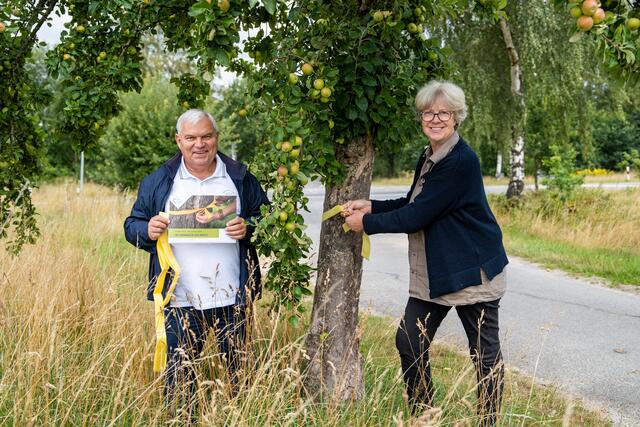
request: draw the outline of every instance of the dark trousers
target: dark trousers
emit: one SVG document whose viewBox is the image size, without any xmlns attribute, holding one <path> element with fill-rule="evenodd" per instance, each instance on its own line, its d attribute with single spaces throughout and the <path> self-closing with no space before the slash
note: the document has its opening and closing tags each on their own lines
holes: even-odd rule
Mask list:
<svg viewBox="0 0 640 427">
<path fill-rule="evenodd" d="M 226 364 L 232 385 L 236 383 L 236 374 L 239 368 L 245 347 L 246 316 L 244 307 L 232 305 L 224 307 L 201 310 L 190 307 L 170 307 L 165 310 L 165 323 L 168 347 L 166 379 L 165 385 L 166 401 L 171 412 L 175 412 L 179 408 L 189 407 L 192 413 L 196 387 L 196 363 L 202 351 L 208 334 L 214 332 L 219 350 Z"/>
<path fill-rule="evenodd" d="M 499 337 L 498 316 L 499 300 L 455 307 L 467 336 L 471 358 L 476 366 L 478 382 L 478 414 L 481 418 L 481 425 L 494 425 L 499 412 L 502 395 L 504 372 Z M 422 405 L 432 406 L 433 402 L 433 389 L 429 359 L 429 348 L 438 328 L 451 307 L 410 297 L 396 335 L 396 345 L 400 355 L 403 374 L 411 406 L 414 411 Z"/>
</svg>

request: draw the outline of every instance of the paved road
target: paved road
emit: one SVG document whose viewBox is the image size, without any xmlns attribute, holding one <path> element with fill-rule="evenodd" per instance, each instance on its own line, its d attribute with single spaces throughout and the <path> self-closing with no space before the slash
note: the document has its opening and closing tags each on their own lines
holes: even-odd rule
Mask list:
<svg viewBox="0 0 640 427">
<path fill-rule="evenodd" d="M 609 412 L 616 425 L 640 426 L 640 296 L 625 293 L 575 279 L 559 271 L 549 271 L 518 258 L 511 257 L 508 272 L 508 291 L 501 303 L 501 336 L 506 363 L 544 383 L 552 383 L 571 395 L 584 399 L 586 403 Z M 372 252 L 370 261 L 365 261 L 361 294 L 361 308 L 369 308 L 378 313 L 398 318 L 402 315 L 408 294 L 408 281 L 407 240 L 405 235 L 386 234 L 371 236 Z M 321 187 L 310 187 L 307 191 L 311 213 L 306 214 L 307 231 L 317 246 L 319 238 L 323 194 Z M 445 320 L 436 338 L 466 348 L 466 337 L 453 310 Z M 372 190 L 372 197 L 381 199 L 399 197 L 398 187 L 379 187 Z M 503 192 L 505 187 L 487 187 L 487 192 Z"/>
</svg>

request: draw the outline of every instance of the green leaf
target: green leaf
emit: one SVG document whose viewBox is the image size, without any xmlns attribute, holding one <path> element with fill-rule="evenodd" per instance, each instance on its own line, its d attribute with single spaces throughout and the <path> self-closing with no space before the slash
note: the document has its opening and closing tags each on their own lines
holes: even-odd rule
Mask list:
<svg viewBox="0 0 640 427">
<path fill-rule="evenodd" d="M 274 15 L 276 10 L 276 0 L 263 0 L 263 4 L 265 8 L 270 15 Z"/>
<path fill-rule="evenodd" d="M 297 328 L 299 325 L 299 319 L 297 316 L 293 315 L 291 316 L 290 316 L 288 320 L 291 325 L 295 328 Z"/>
<path fill-rule="evenodd" d="M 372 77 L 367 75 L 368 76 L 364 76 L 362 79 L 363 84 L 374 87 L 377 86 L 377 82 L 375 78 Z"/>
<path fill-rule="evenodd" d="M 223 66 L 228 67 L 230 64 L 229 58 L 227 54 L 224 50 L 218 50 L 216 53 L 216 60 L 219 64 Z"/>
<path fill-rule="evenodd" d="M 373 72 L 374 68 L 373 64 L 370 63 L 365 61 L 360 64 L 366 71 L 370 73 Z"/>
<path fill-rule="evenodd" d="M 368 102 L 366 98 L 364 97 L 358 97 L 356 100 L 356 104 L 362 111 L 366 111 L 368 107 Z"/>
<path fill-rule="evenodd" d="M 625 51 L 625 56 L 628 63 L 632 63 L 635 62 L 635 56 L 633 52 L 633 51 L 628 50 L 630 51 Z"/>
<path fill-rule="evenodd" d="M 210 6 L 208 3 L 204 2 L 199 2 L 194 4 L 193 4 L 189 10 L 188 15 L 191 16 L 197 16 L 209 10 L 210 10 Z"/>
</svg>

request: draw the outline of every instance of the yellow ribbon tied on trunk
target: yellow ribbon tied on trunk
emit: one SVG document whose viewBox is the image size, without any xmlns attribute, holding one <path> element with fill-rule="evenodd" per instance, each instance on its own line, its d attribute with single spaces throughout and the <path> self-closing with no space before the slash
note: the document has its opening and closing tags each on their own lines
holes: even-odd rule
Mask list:
<svg viewBox="0 0 640 427">
<path fill-rule="evenodd" d="M 363 258 L 369 260 L 370 252 L 370 239 L 368 235 L 363 232 L 361 254 Z M 322 214 L 322 222 L 342 212 L 344 208 L 343 205 L 337 205 Z M 351 231 L 351 228 L 345 223 L 341 226 L 345 232 Z"/>
<path fill-rule="evenodd" d="M 187 209 L 184 210 L 170 211 L 170 215 L 188 215 L 192 214 L 197 213 L 204 215 L 209 219 L 213 216 L 213 212 L 209 212 L 209 209 L 214 209 L 218 207 L 217 203 L 215 200 L 207 206 L 201 208 Z M 163 214 L 165 213 L 160 213 Z"/>
<path fill-rule="evenodd" d="M 158 239 L 156 244 L 156 248 L 161 268 L 161 272 L 157 279 L 153 294 L 155 318 L 156 340 L 156 345 L 154 357 L 154 372 L 162 372 L 166 366 L 167 360 L 167 339 L 165 327 L 164 311 L 164 307 L 168 305 L 175 289 L 181 270 L 179 265 L 173 253 L 168 240 L 168 231 L 165 230 Z M 173 269 L 173 277 L 164 299 L 162 293 L 169 269 Z M 166 213 L 161 212 L 160 215 L 167 216 Z"/>
</svg>

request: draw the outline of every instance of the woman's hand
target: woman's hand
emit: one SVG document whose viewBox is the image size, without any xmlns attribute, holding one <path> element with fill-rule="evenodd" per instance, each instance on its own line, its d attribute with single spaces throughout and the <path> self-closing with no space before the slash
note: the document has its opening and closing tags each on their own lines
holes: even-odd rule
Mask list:
<svg viewBox="0 0 640 427">
<path fill-rule="evenodd" d="M 359 232 L 363 231 L 363 217 L 365 214 L 364 210 L 354 210 L 350 215 L 345 217 L 345 222 L 350 228 L 352 231 Z"/>
<path fill-rule="evenodd" d="M 346 202 L 343 206 L 343 210 L 340 214 L 344 217 L 350 216 L 356 211 L 362 212 L 363 215 L 367 213 L 371 213 L 371 200 L 357 199 L 359 200 L 351 200 Z"/>
</svg>

